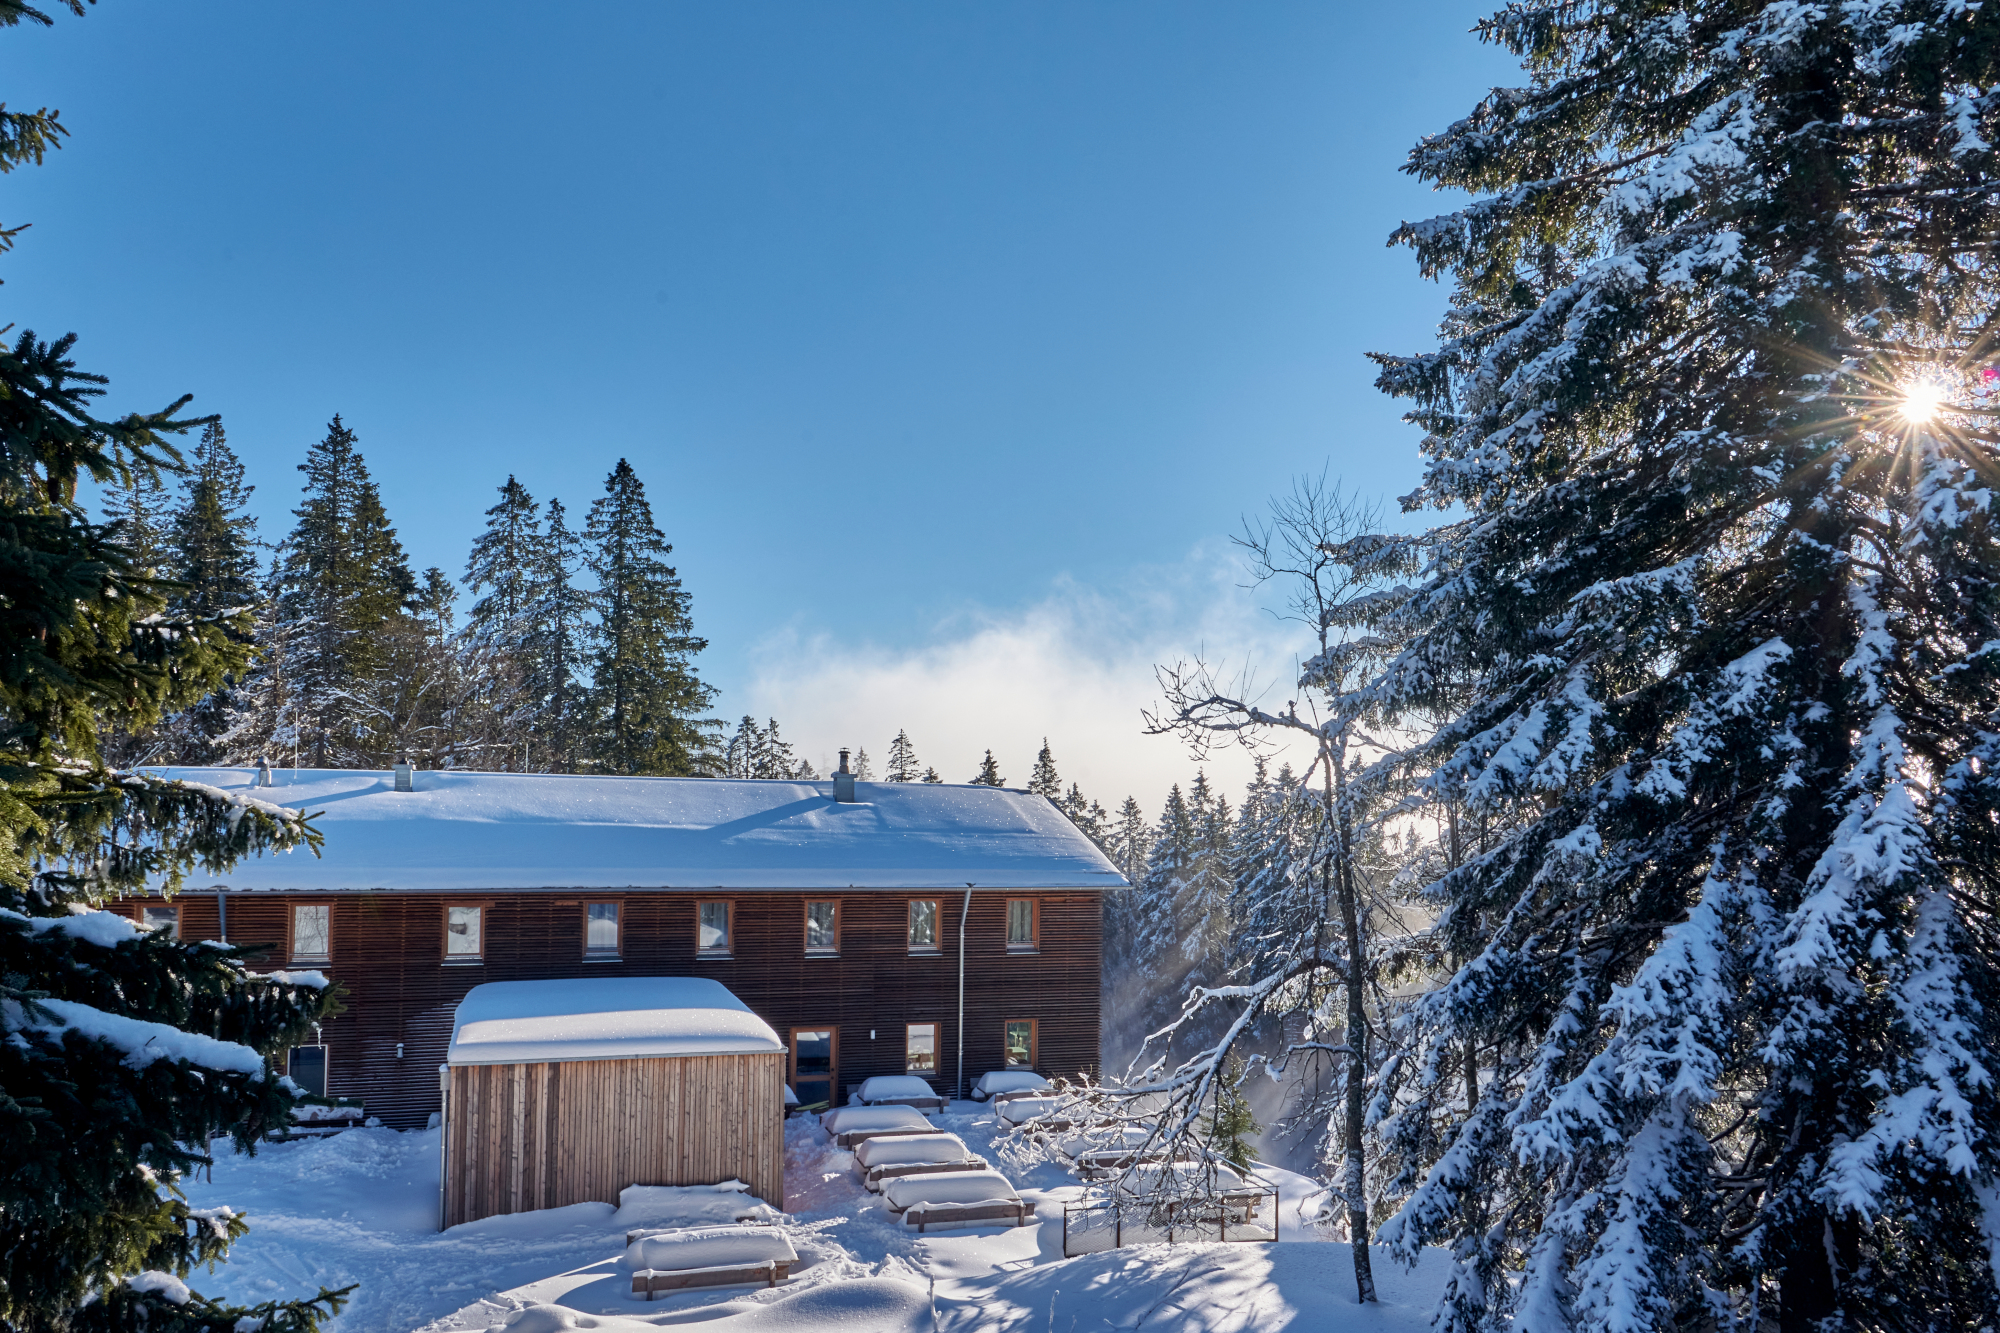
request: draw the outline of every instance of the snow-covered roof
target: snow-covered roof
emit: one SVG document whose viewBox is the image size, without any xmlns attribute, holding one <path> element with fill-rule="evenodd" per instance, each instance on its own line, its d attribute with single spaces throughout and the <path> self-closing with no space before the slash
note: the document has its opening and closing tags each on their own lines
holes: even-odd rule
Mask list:
<svg viewBox="0 0 2000 1333">
<path fill-rule="evenodd" d="M 935 889 L 1122 888 L 1126 882 L 1099 849 L 1045 798 L 1017 790 L 953 784 L 856 783 L 857 802 L 835 803 L 830 782 L 509 774 L 450 771 L 418 772 L 412 792 L 396 792 L 390 772 L 276 769 L 272 788 L 256 788 L 253 769 L 167 768 L 159 774 L 318 814 L 324 851 L 248 859 L 222 875 L 190 874 L 185 887 L 282 890 L 733 889 Z"/>
<path fill-rule="evenodd" d="M 721 984 L 709 979 L 677 977 L 604 977 L 488 983 L 473 987 L 458 1005 L 447 1060 L 450 1065 L 485 1065 L 587 1060 L 783 1052 L 786 1048 L 773 1029 Z"/>
</svg>

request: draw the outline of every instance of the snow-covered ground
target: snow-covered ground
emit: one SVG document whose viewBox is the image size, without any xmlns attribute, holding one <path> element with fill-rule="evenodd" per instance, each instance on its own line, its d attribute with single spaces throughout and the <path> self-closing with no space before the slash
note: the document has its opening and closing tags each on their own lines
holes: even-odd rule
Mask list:
<svg viewBox="0 0 2000 1333">
<path fill-rule="evenodd" d="M 789 1280 L 774 1289 L 714 1288 L 645 1299 L 629 1296 L 630 1277 L 619 1265 L 627 1229 L 772 1215 L 741 1193 L 700 1189 L 635 1191 L 624 1210 L 593 1203 L 437 1229 L 439 1133 L 352 1129 L 327 1138 L 264 1146 L 255 1158 L 219 1158 L 211 1181 L 189 1182 L 186 1192 L 198 1207 L 225 1203 L 248 1212 L 252 1229 L 226 1265 L 191 1282 L 202 1293 L 247 1302 L 359 1283 L 336 1333 L 445 1333 L 507 1325 L 509 1333 L 553 1333 L 573 1327 L 619 1333 L 696 1324 L 706 1333 L 770 1333 L 827 1329 L 927 1333 L 1095 1333 L 1107 1329 L 1194 1333 L 1246 1333 L 1331 1327 L 1355 1333 L 1420 1333 L 1443 1275 L 1441 1256 L 1428 1256 L 1413 1274 L 1376 1259 L 1382 1304 L 1367 1310 L 1355 1304 L 1348 1246 L 1319 1239 L 1302 1221 L 1318 1204 L 1311 1182 L 1285 1171 L 1266 1173 L 1281 1192 L 1281 1242 L 1139 1246 L 1071 1259 L 1062 1258 L 1062 1204 L 1082 1191 L 1060 1167 L 1025 1159 L 986 1107 L 960 1101 L 930 1117 L 1002 1171 L 1038 1210 L 1034 1226 L 978 1228 L 921 1236 L 905 1230 L 859 1182 L 850 1153 L 831 1147 L 809 1118 L 791 1121 L 787 1137 L 787 1214 L 778 1222 L 800 1256 Z"/>
</svg>

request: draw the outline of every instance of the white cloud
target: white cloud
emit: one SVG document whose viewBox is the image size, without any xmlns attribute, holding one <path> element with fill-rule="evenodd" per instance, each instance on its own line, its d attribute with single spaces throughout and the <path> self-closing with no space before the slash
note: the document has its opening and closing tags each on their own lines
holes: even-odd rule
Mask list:
<svg viewBox="0 0 2000 1333">
<path fill-rule="evenodd" d="M 823 771 L 841 745 L 866 747 L 878 774 L 894 734 L 907 728 L 922 764 L 935 765 L 947 782 L 970 779 L 985 749 L 991 746 L 1010 785 L 1024 785 L 1045 735 L 1064 777 L 1110 808 L 1130 793 L 1153 818 L 1171 782 L 1185 782 L 1200 765 L 1233 797 L 1251 772 L 1251 759 L 1238 747 L 1225 746 L 1198 763 L 1177 738 L 1145 735 L 1141 712 L 1160 700 L 1154 666 L 1201 657 L 1218 666 L 1252 669 L 1272 701 L 1283 703 L 1295 671 L 1301 632 L 1267 614 L 1231 551 L 1206 546 L 1175 566 L 1139 570 L 1111 589 L 1062 580 L 1039 601 L 1012 614 L 972 608 L 935 627 L 928 643 L 907 650 L 845 642 L 836 635 L 786 632 L 766 640 L 752 654 L 752 679 L 741 695 L 752 714 L 777 718 L 789 739 Z"/>
</svg>

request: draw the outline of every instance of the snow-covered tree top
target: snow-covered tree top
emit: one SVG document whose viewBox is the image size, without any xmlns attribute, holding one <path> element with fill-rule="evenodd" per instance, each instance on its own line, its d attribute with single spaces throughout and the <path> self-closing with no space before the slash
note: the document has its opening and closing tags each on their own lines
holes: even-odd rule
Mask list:
<svg viewBox="0 0 2000 1333">
<path fill-rule="evenodd" d="M 256 790 L 251 769 L 162 769 L 166 775 L 308 811 L 325 838 L 322 855 L 247 859 L 225 875 L 190 874 L 186 889 L 289 890 L 774 889 L 1046 889 L 1127 887 L 1116 867 L 1049 801 L 1020 791 L 976 785 L 861 782 L 854 803 L 836 803 L 831 782 L 511 774 L 441 771 L 417 773 L 414 792 L 396 792 L 390 771 L 277 769 L 273 787 Z"/>
</svg>

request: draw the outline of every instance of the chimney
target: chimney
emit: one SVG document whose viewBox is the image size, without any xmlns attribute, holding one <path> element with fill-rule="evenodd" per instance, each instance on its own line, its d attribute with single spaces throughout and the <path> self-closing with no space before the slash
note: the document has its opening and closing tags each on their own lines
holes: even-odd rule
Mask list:
<svg viewBox="0 0 2000 1333">
<path fill-rule="evenodd" d="M 856 799 L 855 792 L 855 779 L 849 768 L 849 751 L 844 748 L 839 751 L 839 768 L 833 776 L 834 798 L 838 803 L 854 803 Z"/>
<path fill-rule="evenodd" d="M 408 756 L 398 758 L 394 766 L 394 790 L 398 792 L 414 792 L 413 773 L 413 766 Z"/>
<path fill-rule="evenodd" d="M 272 767 L 267 756 L 260 756 L 256 764 L 255 787 L 270 787 L 274 785 Z"/>
</svg>

